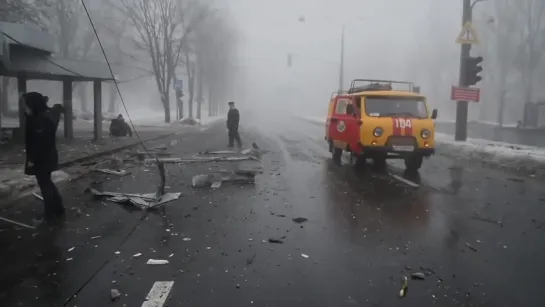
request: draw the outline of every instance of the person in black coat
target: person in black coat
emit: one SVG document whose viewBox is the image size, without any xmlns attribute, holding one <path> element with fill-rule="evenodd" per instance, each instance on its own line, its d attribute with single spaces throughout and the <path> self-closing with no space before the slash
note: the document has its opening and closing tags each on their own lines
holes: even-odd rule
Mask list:
<svg viewBox="0 0 545 307">
<path fill-rule="evenodd" d="M 241 139 L 238 131 L 240 118 L 240 113 L 235 107 L 234 102 L 228 102 L 229 108 L 227 119 L 227 124 L 229 140 L 229 148 L 234 148 L 234 141 L 236 140 L 238 148 L 242 147 Z"/>
<path fill-rule="evenodd" d="M 60 217 L 64 216 L 65 210 L 63 205 L 61 196 L 51 177 L 52 172 L 59 169 L 58 156 L 58 152 L 56 146 L 56 133 L 62 108 L 60 105 L 50 109 L 47 105 L 48 97 L 36 92 L 30 92 L 23 95 L 22 98 L 26 106 L 25 137 L 26 157 L 25 174 L 35 176 L 43 197 L 44 209 L 44 216 L 38 218 L 39 223 L 43 220 L 52 221 Z"/>
<path fill-rule="evenodd" d="M 117 118 L 111 120 L 110 127 L 110 136 L 121 137 L 128 136 L 132 137 L 132 131 L 130 127 L 121 114 L 119 114 Z"/>
</svg>

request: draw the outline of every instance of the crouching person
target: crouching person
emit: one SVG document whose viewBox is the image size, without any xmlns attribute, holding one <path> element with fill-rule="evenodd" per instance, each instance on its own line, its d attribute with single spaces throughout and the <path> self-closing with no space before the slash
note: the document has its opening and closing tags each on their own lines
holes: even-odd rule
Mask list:
<svg viewBox="0 0 545 307">
<path fill-rule="evenodd" d="M 131 136 L 132 138 L 132 131 L 128 124 L 125 121 L 122 115 L 120 113 L 117 118 L 111 120 L 110 129 L 110 136 L 118 137 Z"/>
</svg>

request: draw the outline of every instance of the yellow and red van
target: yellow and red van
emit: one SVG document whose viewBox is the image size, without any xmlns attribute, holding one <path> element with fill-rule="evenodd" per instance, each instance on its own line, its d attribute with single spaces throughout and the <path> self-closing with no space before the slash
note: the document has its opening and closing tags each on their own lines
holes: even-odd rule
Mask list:
<svg viewBox="0 0 545 307">
<path fill-rule="evenodd" d="M 437 109 L 430 111 L 425 97 L 419 93 L 419 88 L 409 82 L 357 79 L 352 81 L 350 89 L 346 92 L 334 94 L 329 103 L 328 117 L 326 123 L 326 134 L 325 138 L 335 161 L 339 164 L 343 151 L 349 152 L 357 159 L 355 163 L 361 163 L 371 158 L 377 166 L 385 166 L 387 159 L 404 159 L 407 171 L 416 171 L 421 167 L 424 157 L 428 157 L 435 153 L 435 129 L 434 120 L 437 116 Z M 393 89 L 393 85 L 408 86 L 403 90 Z M 366 85 L 357 85 L 364 81 Z"/>
</svg>

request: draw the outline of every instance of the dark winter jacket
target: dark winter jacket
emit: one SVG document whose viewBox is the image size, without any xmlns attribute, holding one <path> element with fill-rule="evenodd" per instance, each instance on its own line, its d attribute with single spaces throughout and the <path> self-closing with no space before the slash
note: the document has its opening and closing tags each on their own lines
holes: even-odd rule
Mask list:
<svg viewBox="0 0 545 307">
<path fill-rule="evenodd" d="M 230 130 L 237 130 L 239 126 L 240 116 L 238 109 L 234 108 L 228 111 L 227 120 L 227 128 Z"/>
<path fill-rule="evenodd" d="M 56 134 L 58 121 L 52 111 L 47 105 L 47 97 L 35 92 L 24 94 L 25 104 L 32 110 L 32 114 L 26 116 L 25 127 L 25 143 L 26 155 L 25 174 L 29 175 L 33 175 L 37 172 L 52 172 L 58 169 L 58 152 L 56 146 Z M 28 165 L 30 161 L 33 165 Z"/>
</svg>

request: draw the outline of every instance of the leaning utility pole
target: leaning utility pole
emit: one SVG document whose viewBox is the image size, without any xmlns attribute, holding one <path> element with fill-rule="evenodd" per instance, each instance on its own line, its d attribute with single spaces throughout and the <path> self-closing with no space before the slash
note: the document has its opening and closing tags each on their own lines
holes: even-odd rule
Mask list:
<svg viewBox="0 0 545 307">
<path fill-rule="evenodd" d="M 455 141 L 465 141 L 467 138 L 468 105 L 468 101 L 458 101 L 456 109 L 456 118 Z M 463 87 L 467 86 L 466 73 L 466 68 L 465 61 L 470 55 L 471 48 L 471 44 L 461 44 L 460 67 L 459 86 Z M 463 6 L 462 27 L 468 22 L 472 22 L 472 9 L 471 0 L 463 0 Z"/>
<path fill-rule="evenodd" d="M 344 87 L 344 37 L 345 29 L 344 24 L 342 28 L 341 39 L 341 49 L 340 62 L 339 81 L 339 92 L 343 91 Z"/>
</svg>

